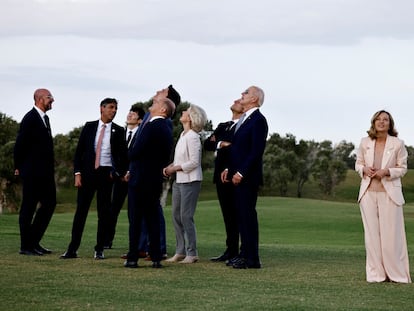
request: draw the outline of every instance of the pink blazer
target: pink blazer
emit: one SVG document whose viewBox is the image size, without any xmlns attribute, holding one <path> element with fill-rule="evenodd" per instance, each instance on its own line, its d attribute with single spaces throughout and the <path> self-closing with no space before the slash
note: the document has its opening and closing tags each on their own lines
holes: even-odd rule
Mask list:
<svg viewBox="0 0 414 311">
<path fill-rule="evenodd" d="M 388 135 L 385 146 L 382 160 L 381 169 L 388 168 L 390 172 L 390 176 L 384 177 L 381 181 L 387 193 L 391 199 L 393 201 L 398 205 L 403 205 L 405 201 L 403 196 L 401 178 L 407 173 L 407 160 L 408 154 L 403 141 L 396 137 Z M 355 165 L 355 169 L 362 179 L 361 181 L 358 202 L 359 202 L 367 190 L 371 180 L 371 178 L 363 175 L 363 166 L 373 166 L 374 160 L 375 140 L 365 136 L 361 141 L 357 153 L 357 157 Z"/>
</svg>

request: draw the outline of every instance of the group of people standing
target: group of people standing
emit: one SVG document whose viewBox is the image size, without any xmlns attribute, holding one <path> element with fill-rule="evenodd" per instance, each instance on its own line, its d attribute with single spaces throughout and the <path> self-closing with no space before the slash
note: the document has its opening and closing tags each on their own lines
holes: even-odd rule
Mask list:
<svg viewBox="0 0 414 311">
<path fill-rule="evenodd" d="M 174 150 L 171 120 L 181 100 L 179 93 L 171 86 L 156 92 L 148 112 L 132 107 L 128 114 L 126 129 L 112 122 L 117 112 L 118 104 L 115 98 L 105 98 L 100 105 L 101 119 L 84 124 L 74 156 L 74 177 L 77 190 L 77 206 L 73 221 L 70 243 L 61 258 L 66 259 L 76 258 L 90 205 L 96 193 L 98 224 L 94 259 L 104 259 L 104 249 L 112 247 L 118 216 L 127 195 L 128 197 L 129 249 L 123 266 L 136 269 L 142 251 L 148 251 L 153 268 L 162 268 L 161 260 L 166 259 L 165 221 L 160 201 L 163 185 L 166 179 L 173 177 L 172 196 L 172 217 L 176 239 L 175 254 L 166 262 L 194 263 L 199 261 L 194 217 L 202 179 L 201 161 L 202 147 L 215 153 L 214 181 L 226 230 L 226 250 L 220 255 L 210 259 L 215 262 L 224 262 L 235 269 L 261 268 L 259 253 L 259 230 L 256 206 L 259 188 L 263 181 L 262 160 L 268 133 L 267 121 L 259 109 L 264 101 L 264 91 L 255 85 L 246 89 L 230 108 L 232 117 L 230 121 L 219 124 L 211 136 L 202 144 L 199 133 L 207 122 L 205 110 L 193 104 L 179 117 L 183 128 Z M 401 180 L 407 170 L 407 151 L 394 126 L 394 120 L 389 112 L 380 109 L 372 118 L 368 136 L 363 138 L 358 149 L 355 168 L 362 179 L 358 198 L 364 227 L 366 254 L 366 278 L 368 282 L 391 282 L 411 283 L 402 206 L 404 202 Z M 21 177 L 23 186 L 19 223 L 21 240 L 20 255 L 44 255 L 53 252 L 40 244 L 56 206 L 56 190 L 54 176 L 53 140 L 47 111 L 51 109 L 54 98 L 48 89 L 37 89 L 34 94 L 34 108 L 23 117 L 17 137 L 14 151 L 15 175 Z"/>
<path fill-rule="evenodd" d="M 171 120 L 181 100 L 180 95 L 171 85 L 153 95 L 151 107 L 147 113 L 133 106 L 127 116 L 127 127 L 123 128 L 113 122 L 119 106 L 115 98 L 105 98 L 100 104 L 100 119 L 85 123 L 80 135 L 74 157 L 74 184 L 77 189 L 77 204 L 72 226 L 70 243 L 60 259 L 76 259 L 92 199 L 96 196 L 98 220 L 94 258 L 98 260 L 104 259 L 104 249 L 112 247 L 118 216 L 124 202 L 128 195 L 129 249 L 123 266 L 135 269 L 143 252 L 147 252 L 154 268 L 162 267 L 161 260 L 166 259 L 165 221 L 160 201 L 163 184 L 168 178 L 173 178 L 172 193 L 172 217 L 176 239 L 175 254 L 166 262 L 194 263 L 199 260 L 194 216 L 201 187 L 202 175 L 201 162 L 203 146 L 199 135 L 207 121 L 207 115 L 201 107 L 192 104 L 179 118 L 183 128 L 174 149 Z M 53 140 L 46 112 L 51 109 L 54 99 L 48 89 L 35 90 L 35 106 L 23 119 L 15 143 L 15 174 L 21 176 L 23 181 L 23 198 L 19 221 L 21 232 L 21 255 L 39 255 L 48 254 L 52 251 L 40 245 L 40 241 L 49 223 L 56 205 L 56 189 L 54 179 L 54 169 Z M 221 183 L 228 185 L 238 185 L 243 177 L 256 195 L 261 176 L 261 160 L 267 136 L 267 122 L 259 112 L 262 129 L 261 137 L 248 135 L 254 132 L 247 126 L 241 132 L 240 149 L 236 149 L 233 158 L 228 157 L 222 173 L 227 175 Z M 248 236 L 253 239 L 253 243 L 245 238 L 246 234 L 240 233 L 241 241 L 247 245 L 241 248 L 246 254 L 238 252 L 238 244 L 233 257 L 254 259 L 257 267 L 258 257 L 258 228 L 257 221 L 250 223 L 252 211 L 255 210 L 256 198 L 246 197 L 242 201 L 248 229 Z M 246 124 L 257 127 L 254 111 L 263 103 L 264 95 L 260 88 L 250 87 L 237 102 L 240 110 L 246 110 Z M 236 191 L 230 186 L 233 204 L 237 204 Z M 237 167 L 237 160 L 240 156 L 244 157 L 243 166 Z M 220 145 L 229 149 L 230 137 Z M 38 154 L 38 147 L 45 145 L 40 151 L 48 155 Z M 242 190 L 241 196 L 245 196 L 249 191 Z M 232 212 L 233 221 L 239 216 Z M 247 153 L 258 153 L 258 158 Z M 247 165 L 248 160 L 255 166 Z"/>
</svg>

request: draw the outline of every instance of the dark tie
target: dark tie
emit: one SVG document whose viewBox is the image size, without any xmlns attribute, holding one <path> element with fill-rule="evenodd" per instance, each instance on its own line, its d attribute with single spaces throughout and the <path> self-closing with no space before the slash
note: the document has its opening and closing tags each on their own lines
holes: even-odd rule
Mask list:
<svg viewBox="0 0 414 311">
<path fill-rule="evenodd" d="M 44 118 L 44 119 L 46 126 L 46 127 L 50 135 L 51 135 L 51 129 L 49 119 L 49 118 L 45 113 Z"/>
<path fill-rule="evenodd" d="M 128 134 L 127 141 L 127 146 L 129 147 L 130 142 L 132 137 L 132 131 L 130 130 Z"/>
<path fill-rule="evenodd" d="M 95 165 L 95 169 L 97 169 L 100 165 L 100 158 L 102 143 L 106 126 L 107 125 L 103 124 L 99 135 L 97 144 L 96 149 Z"/>
<path fill-rule="evenodd" d="M 234 121 L 228 121 L 227 124 L 226 131 L 230 131 L 232 128 L 234 124 Z"/>
</svg>

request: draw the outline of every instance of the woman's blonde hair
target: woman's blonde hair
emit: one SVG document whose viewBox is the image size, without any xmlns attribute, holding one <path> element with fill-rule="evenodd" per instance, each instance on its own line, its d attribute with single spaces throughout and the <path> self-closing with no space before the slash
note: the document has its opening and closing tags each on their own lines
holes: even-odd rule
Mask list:
<svg viewBox="0 0 414 311">
<path fill-rule="evenodd" d="M 199 132 L 202 131 L 207 121 L 207 116 L 205 111 L 200 107 L 196 105 L 191 104 L 187 110 L 191 121 L 191 130 L 192 128 L 195 132 Z"/>
<path fill-rule="evenodd" d="M 377 137 L 377 132 L 375 128 L 375 122 L 381 113 L 384 113 L 388 115 L 390 123 L 389 126 L 388 134 L 391 136 L 393 136 L 397 137 L 398 135 L 398 133 L 394 126 L 394 122 L 393 118 L 390 113 L 384 110 L 379 110 L 381 111 L 377 111 L 372 117 L 371 120 L 371 124 L 370 128 L 367 132 L 369 137 L 373 139 L 376 139 Z"/>
</svg>

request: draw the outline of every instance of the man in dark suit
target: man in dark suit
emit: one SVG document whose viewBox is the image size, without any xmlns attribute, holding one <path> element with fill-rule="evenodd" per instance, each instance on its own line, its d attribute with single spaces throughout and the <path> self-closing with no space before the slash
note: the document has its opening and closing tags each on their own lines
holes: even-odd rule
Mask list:
<svg viewBox="0 0 414 311">
<path fill-rule="evenodd" d="M 243 113 L 243 108 L 241 105 L 239 100 L 236 100 L 230 108 L 232 112 L 232 120 L 227 122 L 221 123 L 216 128 L 211 136 L 205 140 L 204 145 L 205 150 L 211 151 L 215 151 L 215 167 L 213 177 L 213 181 L 215 184 L 218 198 L 225 226 L 226 234 L 226 250 L 219 256 L 211 258 L 211 261 L 216 262 L 223 262 L 231 259 L 237 256 L 239 251 L 239 234 L 237 220 L 237 215 L 234 203 L 233 184 L 228 182 L 224 183 L 221 180 L 221 173 L 228 165 L 230 153 L 230 146 L 233 138 L 235 126 L 239 119 Z"/>
<path fill-rule="evenodd" d="M 105 231 L 107 231 L 110 214 L 111 200 L 111 196 L 114 179 L 125 176 L 127 167 L 127 148 L 125 140 L 125 130 L 120 126 L 112 122 L 116 114 L 118 106 L 116 99 L 110 98 L 106 98 L 101 102 L 100 107 L 101 116 L 100 120 L 92 121 L 86 123 L 80 135 L 74 159 L 74 163 L 75 185 L 78 189 L 77 202 L 77 208 L 74 217 L 72 229 L 72 238 L 67 250 L 61 257 L 63 259 L 76 258 L 90 205 L 96 191 L 97 197 L 97 208 L 98 218 L 97 239 L 94 256 L 95 259 L 104 259 L 104 255 Z"/>
<path fill-rule="evenodd" d="M 53 140 L 49 120 L 45 112 L 51 109 L 54 99 L 49 90 L 45 89 L 37 89 L 34 94 L 34 108 L 27 113 L 22 120 L 15 144 L 14 153 L 15 175 L 21 177 L 23 182 L 22 201 L 20 210 L 19 221 L 21 241 L 20 254 L 27 255 L 41 255 L 51 253 L 51 250 L 44 248 L 39 244 L 47 228 L 53 214 L 56 204 L 56 189 L 54 177 L 54 153 Z M 39 209 L 35 210 L 39 202 Z"/>
<path fill-rule="evenodd" d="M 110 218 L 109 225 L 107 232 L 107 236 L 104 247 L 108 249 L 112 248 L 112 243 L 115 235 L 118 218 L 120 211 L 122 208 L 128 192 L 128 185 L 126 177 L 121 177 L 123 178 L 116 179 L 113 186 L 111 208 Z M 136 136 L 137 131 L 143 119 L 145 112 L 142 107 L 136 105 L 132 105 L 126 119 L 126 132 L 125 139 L 128 149 L 132 146 Z"/>
<path fill-rule="evenodd" d="M 173 114 L 175 110 L 175 104 L 169 99 L 164 97 L 160 98 L 154 97 L 152 106 L 150 108 L 150 115 L 147 123 L 143 124 L 139 134 L 136 139 L 132 148 L 129 152 L 130 168 L 130 172 L 128 198 L 128 207 L 130 224 L 129 231 L 129 251 L 124 266 L 128 268 L 134 268 L 138 267 L 138 249 L 137 247 L 141 232 L 142 219 L 144 219 L 147 226 L 149 238 L 149 254 L 153 263 L 152 268 L 162 268 L 161 262 L 162 256 L 160 245 L 160 230 L 159 199 L 162 191 L 163 177 L 163 168 L 168 165 L 173 146 L 172 128 L 169 119 Z"/>
<path fill-rule="evenodd" d="M 176 109 L 181 102 L 181 96 L 173 86 L 169 85 L 168 87 L 160 90 L 153 96 L 152 101 L 159 101 L 165 98 L 170 99 L 174 104 Z M 161 251 L 163 259 L 167 258 L 166 228 L 165 220 L 163 212 L 163 207 L 160 200 L 158 209 L 160 221 L 160 239 Z M 140 244 L 139 249 L 143 250 L 143 243 L 145 238 L 148 234 L 146 225 L 144 220 L 143 228 L 142 228 Z M 144 117 L 142 123 L 144 125 L 151 119 L 151 113 L 147 112 Z M 174 115 L 174 114 L 167 119 L 168 124 L 172 130 L 173 124 L 171 119 Z M 141 131 L 144 127 L 142 126 L 137 130 L 136 136 L 140 135 Z M 147 256 L 146 260 L 151 260 L 151 256 Z M 164 181 L 164 185 L 169 182 L 168 180 Z M 133 166 L 134 162 L 130 165 Z M 169 156 L 172 158 L 172 154 Z M 134 192 L 131 194 L 134 195 Z"/>
<path fill-rule="evenodd" d="M 264 102 L 264 92 L 258 86 L 252 86 L 243 92 L 240 102 L 243 107 L 244 113 L 236 126 L 231 147 L 230 159 L 228 169 L 222 172 L 222 182 L 231 181 L 234 186 L 234 197 L 237 214 L 241 242 L 240 253 L 237 259 L 230 261 L 233 268 L 241 269 L 250 268 L 261 268 L 258 246 L 259 242 L 259 232 L 256 208 L 259 186 L 263 184 L 263 155 L 266 144 L 268 129 L 267 121 L 258 109 Z"/>
</svg>

